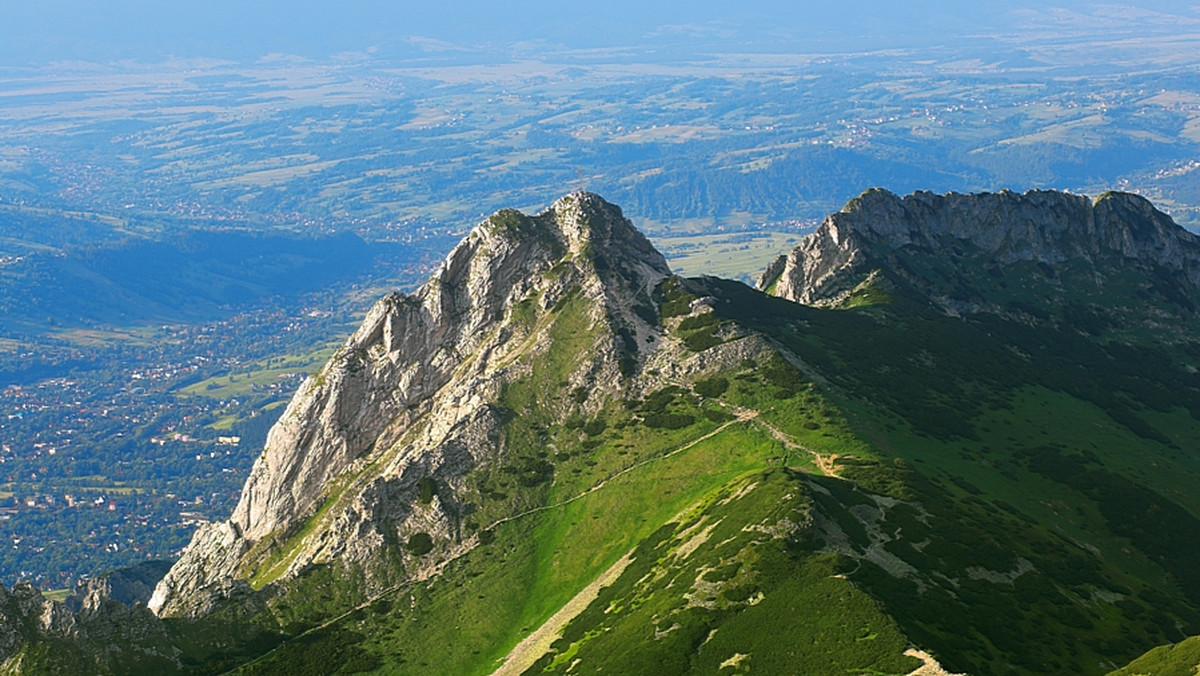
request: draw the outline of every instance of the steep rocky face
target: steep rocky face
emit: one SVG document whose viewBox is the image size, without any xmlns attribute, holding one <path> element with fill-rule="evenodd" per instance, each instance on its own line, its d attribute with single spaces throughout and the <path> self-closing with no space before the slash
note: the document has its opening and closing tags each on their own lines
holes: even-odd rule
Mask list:
<svg viewBox="0 0 1200 676">
<path fill-rule="evenodd" d="M 0 673 L 23 673 L 25 657 L 31 645 L 41 642 L 57 640 L 75 640 L 79 638 L 80 631 L 73 615 L 61 604 L 46 599 L 41 592 L 28 583 L 19 583 L 10 591 L 0 584 Z"/>
<path fill-rule="evenodd" d="M 1200 297 L 1200 239 L 1182 229 L 1142 197 L 1125 193 L 1107 193 L 1096 199 L 1056 191 L 1041 191 L 938 195 L 923 191 L 900 198 L 882 189 L 868 190 L 829 218 L 794 250 L 773 263 L 760 278 L 756 287 L 783 298 L 810 305 L 841 305 L 878 270 L 927 293 L 933 301 L 950 310 L 986 310 L 994 295 L 989 288 L 1022 263 L 1040 265 L 1042 277 L 1053 278 L 1062 273 L 1091 276 L 1097 288 L 1116 271 L 1133 268 L 1178 287 L 1191 303 Z M 939 289 L 934 269 L 946 266 L 954 269 L 956 289 Z M 963 284 L 985 269 L 993 277 L 992 284 Z"/>
<path fill-rule="evenodd" d="M 200 528 L 183 556 L 155 591 L 149 607 L 161 615 L 202 615 L 219 598 L 292 575 L 314 564 L 336 561 L 338 565 L 362 568 L 369 584 L 382 585 L 398 579 L 428 574 L 436 565 L 404 554 L 401 544 L 416 533 L 450 544 L 446 556 L 473 543 L 461 533 L 463 476 L 469 469 L 503 451 L 502 413 L 492 404 L 506 385 L 528 370 L 521 357 L 541 350 L 557 310 L 577 295 L 587 300 L 586 352 L 569 376 L 573 388 L 620 389 L 656 343 L 658 332 L 650 293 L 670 271 L 661 254 L 611 205 L 594 195 L 575 192 L 535 217 L 503 210 L 476 227 L 416 294 L 392 294 L 375 304 L 360 328 L 317 375 L 307 380 L 271 433 L 229 521 Z"/>
</svg>

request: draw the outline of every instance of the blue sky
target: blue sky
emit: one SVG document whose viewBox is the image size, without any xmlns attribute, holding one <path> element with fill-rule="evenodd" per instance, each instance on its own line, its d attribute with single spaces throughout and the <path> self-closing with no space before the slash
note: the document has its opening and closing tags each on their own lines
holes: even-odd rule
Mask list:
<svg viewBox="0 0 1200 676">
<path fill-rule="evenodd" d="M 108 61 L 126 59 L 156 62 L 171 57 L 252 60 L 269 53 L 285 53 L 320 59 L 337 53 L 370 49 L 402 56 L 416 36 L 463 48 L 500 52 L 517 42 L 575 49 L 614 47 L 731 50 L 855 50 L 896 46 L 926 46 L 960 38 L 1008 34 L 1035 26 L 1049 9 L 1060 9 L 1058 20 L 1072 21 L 1087 30 L 1138 30 L 1140 20 L 1093 22 L 1087 16 L 1106 6 L 1109 16 L 1128 6 L 1200 20 L 1195 0 L 1120 2 L 1107 6 L 1073 0 L 949 2 L 942 0 L 816 2 L 768 0 L 677 0 L 673 2 L 617 0 L 564 3 L 547 0 L 481 1 L 291 0 L 37 0 L 0 0 L 0 64 L 21 65 L 63 60 Z M 1146 30 L 1171 30 L 1172 19 L 1160 17 L 1146 23 Z"/>
</svg>

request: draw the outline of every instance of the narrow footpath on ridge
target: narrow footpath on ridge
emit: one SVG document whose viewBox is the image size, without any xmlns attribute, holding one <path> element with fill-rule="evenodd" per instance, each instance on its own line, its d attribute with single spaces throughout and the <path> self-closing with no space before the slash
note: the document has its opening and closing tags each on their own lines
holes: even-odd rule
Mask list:
<svg viewBox="0 0 1200 676">
<path fill-rule="evenodd" d="M 801 451 L 810 455 L 821 472 L 828 476 L 837 476 L 836 461 L 843 456 L 835 453 L 824 455 L 798 442 L 792 437 L 761 418 L 758 411 L 727 405 L 721 401 L 721 405 L 727 408 L 741 421 L 749 420 L 766 430 L 789 451 Z M 786 465 L 786 455 L 784 461 Z"/>
<path fill-rule="evenodd" d="M 837 454 L 823 455 L 799 443 L 778 428 L 759 417 L 759 412 L 738 407 L 728 407 L 735 417 L 712 430 L 664 454 L 640 461 L 609 475 L 581 493 L 564 500 L 500 518 L 480 530 L 491 530 L 504 524 L 538 513 L 561 508 L 584 498 L 606 487 L 609 482 L 651 464 L 670 458 L 714 437 L 733 425 L 747 422 L 762 427 L 789 451 L 800 451 L 810 455 L 821 472 L 828 476 L 836 476 L 836 460 L 841 456 Z M 431 570 L 429 574 L 420 578 L 408 580 L 383 590 L 365 601 L 322 623 L 286 639 L 270 651 L 224 673 L 230 674 L 267 658 L 284 646 L 297 640 L 328 628 L 377 601 L 399 592 L 411 586 L 442 574 L 446 567 L 472 551 L 475 547 L 469 547 L 444 560 Z"/>
<path fill-rule="evenodd" d="M 664 454 L 640 461 L 609 475 L 581 493 L 567 499 L 500 518 L 480 530 L 491 530 L 506 523 L 534 514 L 564 507 L 602 489 L 611 481 L 653 463 L 661 461 L 686 451 L 705 441 L 714 437 L 733 425 L 751 421 L 757 412 L 742 411 L 732 420 L 727 421 L 716 428 Z M 232 674 L 267 658 L 286 645 L 335 625 L 355 613 L 366 608 L 374 602 L 399 592 L 416 584 L 440 575 L 447 566 L 473 551 L 474 547 L 469 547 L 444 560 L 423 577 L 404 581 L 377 593 L 361 603 L 333 617 L 298 634 L 288 637 L 273 649 L 249 661 L 222 673 L 222 676 Z"/>
<path fill-rule="evenodd" d="M 828 476 L 836 476 L 836 461 L 842 456 L 836 453 L 823 455 L 797 442 L 774 426 L 759 418 L 754 417 L 753 422 L 767 430 L 778 441 L 788 449 L 802 451 L 811 455 L 815 463 L 822 473 Z"/>
</svg>

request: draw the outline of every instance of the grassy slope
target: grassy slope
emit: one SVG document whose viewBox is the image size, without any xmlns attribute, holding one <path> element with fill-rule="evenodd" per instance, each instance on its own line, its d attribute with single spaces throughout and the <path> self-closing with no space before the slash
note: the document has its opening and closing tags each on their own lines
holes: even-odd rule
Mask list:
<svg viewBox="0 0 1200 676">
<path fill-rule="evenodd" d="M 916 663 L 902 654 L 908 642 L 869 597 L 838 576 L 840 560 L 834 555 L 813 553 L 800 539 L 809 520 L 811 505 L 802 474 L 781 470 L 750 474 L 722 487 L 699 505 L 644 539 L 635 551 L 631 565 L 571 624 L 533 671 L 567 672 L 577 659 L 586 669 L 614 673 L 715 673 L 723 667 L 734 673 L 829 673 L 860 670 L 869 673 L 908 673 Z M 836 607 L 838 612 L 813 612 L 822 607 Z"/>
<path fill-rule="evenodd" d="M 1198 437 L 1192 385 L 1152 353 L 1133 370 L 1116 363 L 1122 347 L 1098 353 L 1079 342 L 1057 345 L 1063 332 L 958 320 L 909 307 L 864 305 L 852 311 L 821 311 L 763 297 L 735 284 L 708 281 L 722 316 L 762 329 L 829 379 L 814 382 L 776 356 L 730 368 L 687 389 L 669 387 L 638 402 L 611 401 L 593 418 L 556 419 L 573 356 L 591 344 L 582 308 L 568 303 L 557 311 L 553 348 L 531 362 L 529 375 L 504 393 L 506 457 L 478 470 L 479 508 L 465 528 L 483 533 L 485 544 L 452 563 L 439 578 L 387 593 L 317 632 L 301 635 L 246 669 L 247 673 L 490 673 L 516 645 L 624 555 L 633 552 L 629 568 L 573 621 L 537 669 L 561 671 L 573 663 L 632 674 L 653 660 L 657 671 L 673 673 L 779 669 L 799 664 L 816 673 L 848 668 L 873 673 L 904 673 L 916 664 L 899 652 L 911 643 L 934 653 L 948 669 L 976 674 L 1099 674 L 1200 626 L 1200 602 L 1186 547 L 1173 551 L 1176 534 L 1200 533 L 1196 500 L 1187 490 L 1197 473 L 1196 460 L 1184 452 Z M 307 574 L 272 612 L 293 633 L 324 613 L 365 600 L 328 569 Z M 697 351 L 719 341 L 720 323 L 690 322 L 678 334 Z M 781 510 L 811 515 L 812 527 L 791 531 L 758 527 L 779 517 Z M 1164 381 L 1176 397 L 1160 401 Z M 820 473 L 839 466 L 840 478 Z"/>
<path fill-rule="evenodd" d="M 807 509 L 803 476 L 775 469 L 766 480 L 752 479 L 786 456 L 792 465 L 816 467 L 806 449 L 852 442 L 834 410 L 781 359 L 746 363 L 710 380 L 702 395 L 673 385 L 651 394 L 643 401 L 611 402 L 596 417 L 555 424 L 553 410 L 562 398 L 544 395 L 561 387 L 581 350 L 590 345 L 582 303 L 573 301 L 558 309 L 549 334 L 556 347 L 532 357 L 528 374 L 505 391 L 500 404 L 514 413 L 506 422 L 506 457 L 477 471 L 478 508 L 464 528 L 483 532 L 485 544 L 452 563 L 440 578 L 391 592 L 326 629 L 290 642 L 264 660 L 249 667 L 248 672 L 348 673 L 370 667 L 389 673 L 490 673 L 514 646 L 629 551 L 637 552 L 629 570 L 655 565 L 681 580 L 720 566 L 725 557 L 742 557 L 747 570 L 729 580 L 759 585 L 754 594 L 744 585 L 730 590 L 706 616 L 662 644 L 668 654 L 683 635 L 724 627 L 712 648 L 700 661 L 678 663 L 678 670 L 705 672 L 742 652 L 736 663 L 764 668 L 792 659 L 761 636 L 763 624 L 783 613 L 822 647 L 810 656 L 823 664 L 886 665 L 885 673 L 906 673 L 916 662 L 901 655 L 907 641 L 865 595 L 834 576 L 841 558 L 817 554 L 812 546 L 795 550 L 794 533 L 765 535 L 751 527 L 775 509 Z M 716 510 L 728 536 L 699 547 L 688 561 L 661 560 L 650 544 L 682 529 L 679 514 Z M 808 625 L 798 607 L 812 608 L 836 598 L 854 612 L 835 611 L 822 623 Z M 647 590 L 659 604 L 682 611 L 687 602 L 678 587 Z M 552 465 L 553 482 L 543 483 L 526 469 L 541 461 Z M 623 621 L 624 631 L 644 631 L 646 618 L 636 615 Z M 590 644 L 584 654 L 607 654 L 598 644 Z M 779 436 L 793 444 L 790 454 Z"/>
<path fill-rule="evenodd" d="M 1176 644 L 1155 648 L 1123 668 L 1112 672 L 1109 676 L 1194 676 L 1200 669 L 1200 637 L 1194 637 Z"/>
<path fill-rule="evenodd" d="M 371 606 L 388 612 L 366 613 L 349 621 L 357 633 L 367 638 L 356 649 L 378 656 L 380 665 L 395 673 L 488 673 L 526 633 L 534 629 L 621 556 L 671 520 L 673 516 L 717 489 L 765 466 L 766 458 L 780 455 L 780 443 L 749 423 L 735 422 L 709 437 L 709 424 L 698 424 L 682 431 L 680 451 L 642 465 L 605 483 L 603 487 L 567 504 L 510 521 L 492 530 L 493 540 L 453 564 L 441 579 L 404 590 Z M 315 660 L 310 643 L 291 644 L 263 669 L 272 670 L 291 660 L 329 665 Z M 570 481 L 555 487 L 548 502 L 575 497 Z M 413 645 L 423 646 L 413 655 Z"/>
<path fill-rule="evenodd" d="M 1200 475 L 1200 459 L 1189 453 L 1200 427 L 1194 415 L 1198 392 L 1195 378 L 1174 365 L 1172 353 L 1153 345 L 1100 344 L 1060 326 L 1012 324 L 990 317 L 963 322 L 909 304 L 847 312 L 825 312 L 772 302 L 727 284 L 718 284 L 733 303 L 718 305 L 725 313 L 762 328 L 832 379 L 836 391 L 855 395 L 839 399 L 856 429 L 882 453 L 897 457 L 900 479 L 890 481 L 916 498 L 923 511 L 891 510 L 880 519 L 860 519 L 865 533 L 846 532 L 850 550 L 879 546 L 922 574 L 907 574 L 895 560 L 884 566 L 866 560 L 851 578 L 880 600 L 912 640 L 935 651 L 948 669 L 981 673 L 1101 673 L 1161 641 L 1181 639 L 1180 628 L 1195 631 L 1200 595 L 1195 568 L 1194 534 L 1200 533 L 1200 502 L 1189 488 Z M 834 519 L 845 529 L 854 513 Z"/>
</svg>

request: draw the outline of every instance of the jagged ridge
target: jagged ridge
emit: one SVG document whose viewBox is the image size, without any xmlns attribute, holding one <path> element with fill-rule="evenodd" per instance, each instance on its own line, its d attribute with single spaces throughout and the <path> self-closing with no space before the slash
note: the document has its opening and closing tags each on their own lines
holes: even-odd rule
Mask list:
<svg viewBox="0 0 1200 676">
<path fill-rule="evenodd" d="M 756 285 L 760 290 L 801 303 L 822 306 L 841 305 L 877 270 L 932 294 L 934 301 L 952 310 L 979 310 L 990 295 L 986 283 L 958 291 L 957 298 L 939 292 L 927 269 L 919 269 L 922 261 L 939 261 L 960 278 L 980 273 L 970 267 L 987 265 L 995 278 L 1019 263 L 1042 264 L 1047 276 L 1072 269 L 1086 270 L 1098 286 L 1116 270 L 1139 266 L 1152 277 L 1165 275 L 1193 302 L 1200 297 L 1200 239 L 1182 229 L 1145 199 L 1133 194 L 1112 192 L 1093 199 L 1064 192 L 1036 190 L 1020 194 L 1009 192 L 969 194 L 917 192 L 902 198 L 882 189 L 871 189 L 825 219 L 818 229 L 787 255 L 779 257 L 762 275 Z"/>
</svg>

